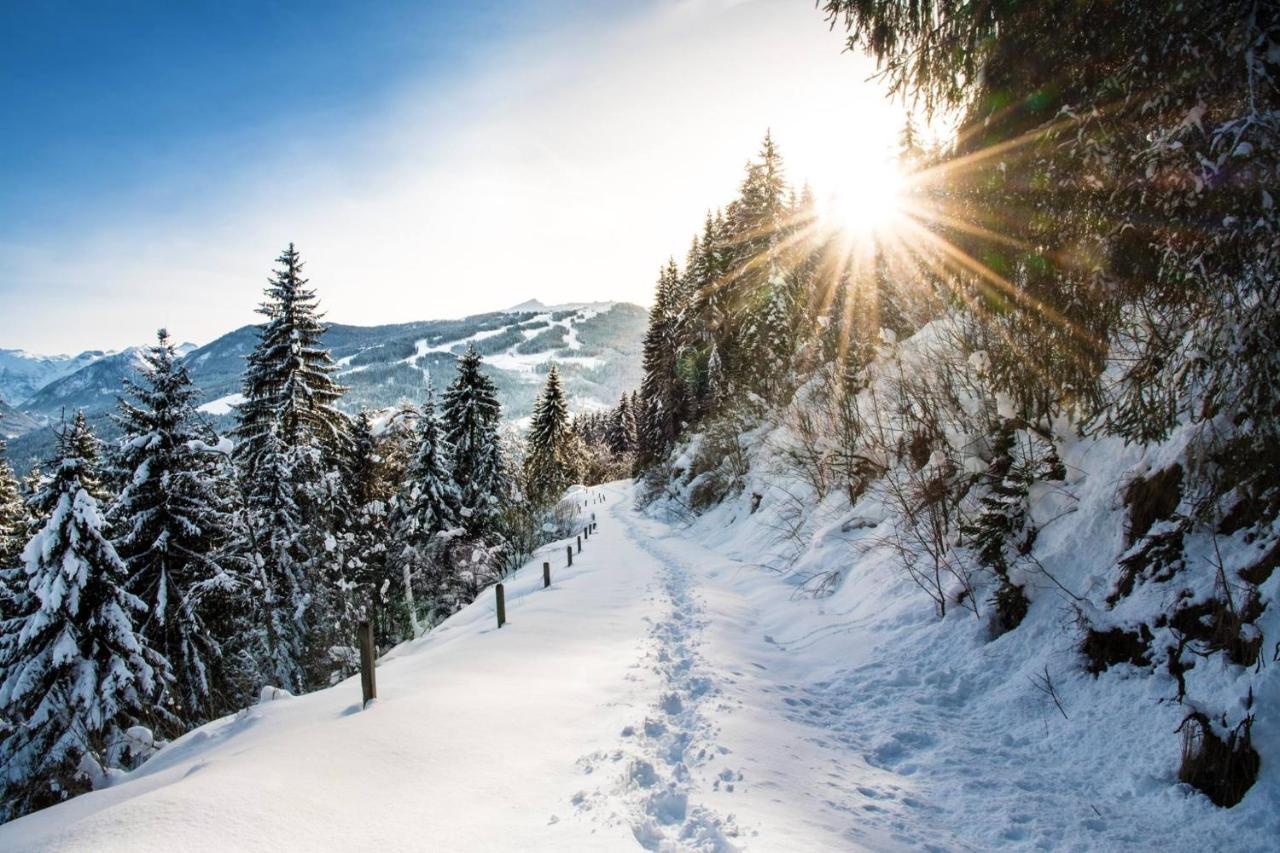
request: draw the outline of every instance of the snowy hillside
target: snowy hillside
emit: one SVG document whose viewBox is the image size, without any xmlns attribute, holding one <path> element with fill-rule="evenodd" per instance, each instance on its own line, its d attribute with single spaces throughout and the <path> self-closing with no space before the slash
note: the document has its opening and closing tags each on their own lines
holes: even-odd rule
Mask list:
<svg viewBox="0 0 1280 853">
<path fill-rule="evenodd" d="M 1218 809 L 1171 778 L 1168 736 L 1179 712 L 1158 703 L 1163 687 L 1116 672 L 1097 680 L 1073 666 L 1052 600 L 1036 604 L 1024 630 L 989 643 L 980 622 L 963 612 L 938 622 L 916 589 L 893 580 L 876 558 L 849 561 L 849 550 L 830 547 L 839 525 L 814 542 L 811 558 L 848 575 L 838 594 L 820 601 L 793 595 L 794 584 L 758 564 L 778 554 L 776 528 L 783 515 L 771 492 L 753 516 L 746 496 L 688 524 L 664 522 L 635 510 L 631 483 L 592 489 L 600 527 L 566 569 L 563 542 L 546 546 L 507 583 L 508 625 L 497 630 L 490 593 L 420 640 L 393 649 L 378 664 L 379 701 L 362 711 L 358 678 L 303 697 L 271 700 L 190 733 L 111 786 L 0 827 L 0 848 L 7 850 L 521 849 L 526 850 L 933 850 L 1054 849 L 1270 850 L 1278 832 L 1275 773 L 1270 771 L 1236 810 Z M 1106 469 L 1081 496 L 1080 519 L 1104 519 Z M 1055 678 L 1066 716 L 1035 688 L 1033 678 L 1046 664 Z M 1093 526 L 1083 524 L 1046 545 L 1054 553 L 1082 545 Z M 1071 461 L 1093 464 L 1109 452 L 1082 446 Z M 542 590 L 541 562 L 552 564 L 552 587 Z"/>
<path fill-rule="evenodd" d="M 38 355 L 15 349 L 0 349 L 0 400 L 13 405 L 22 404 L 45 385 L 82 368 L 107 355 L 101 351 L 86 351 L 76 356 L 59 355 L 49 356 Z"/>
<path fill-rule="evenodd" d="M 597 410 L 615 404 L 620 394 L 637 386 L 640 374 L 639 349 L 647 314 L 640 306 L 611 302 L 548 306 L 533 300 L 504 312 L 494 312 L 457 319 L 365 327 L 331 324 L 323 340 L 340 366 L 339 379 L 349 389 L 340 406 L 352 414 L 362 408 L 378 409 L 421 399 L 429 376 L 441 387 L 452 372 L 456 356 L 474 342 L 485 357 L 488 372 L 496 381 L 505 417 L 513 423 L 526 418 L 550 363 L 557 362 L 576 410 Z M 23 401 L 3 423 L 12 437 L 9 456 L 21 466 L 48 454 L 53 434 L 37 427 L 56 422 L 64 414 L 83 409 L 105 438 L 113 430 L 108 418 L 124 379 L 134 375 L 137 347 L 117 353 L 96 353 L 56 362 L 59 370 L 40 374 L 33 365 L 44 364 L 35 357 L 9 358 L 10 351 L 0 351 L 0 379 L 21 367 L 32 384 L 40 377 L 53 376 L 20 397 Z M 245 326 L 200 347 L 185 345 L 179 349 L 195 383 L 204 393 L 202 409 L 222 427 L 228 426 L 239 393 L 245 357 L 256 342 L 257 326 Z"/>
<path fill-rule="evenodd" d="M 38 427 L 38 423 L 32 417 L 0 400 L 0 438 L 9 439 L 23 434 Z"/>
</svg>

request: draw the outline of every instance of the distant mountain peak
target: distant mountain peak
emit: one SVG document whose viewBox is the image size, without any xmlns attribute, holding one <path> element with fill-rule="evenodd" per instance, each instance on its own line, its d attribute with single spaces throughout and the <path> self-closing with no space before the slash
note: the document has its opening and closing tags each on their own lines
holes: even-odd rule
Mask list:
<svg viewBox="0 0 1280 853">
<path fill-rule="evenodd" d="M 575 302 L 549 305 L 536 298 L 532 298 L 503 310 L 498 313 L 542 313 L 589 309 L 600 311 L 606 310 L 619 303 L 610 301 L 588 302 Z"/>
<path fill-rule="evenodd" d="M 546 305 L 538 299 L 534 298 L 520 303 L 503 310 L 501 313 L 522 313 L 531 312 L 536 313 L 548 310 Z"/>
</svg>

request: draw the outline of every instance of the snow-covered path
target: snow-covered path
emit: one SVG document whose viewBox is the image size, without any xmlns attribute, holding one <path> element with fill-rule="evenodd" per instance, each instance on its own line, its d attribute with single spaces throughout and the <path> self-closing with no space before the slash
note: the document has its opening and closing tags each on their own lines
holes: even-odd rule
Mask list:
<svg viewBox="0 0 1280 853">
<path fill-rule="evenodd" d="M 875 766 L 864 759 L 863 744 L 841 731 L 845 723 L 840 686 L 803 655 L 787 650 L 769 632 L 770 620 L 779 620 L 778 598 L 787 594 L 776 578 L 703 547 L 678 530 L 633 511 L 628 490 L 609 503 L 611 527 L 618 527 L 628 540 L 620 550 L 653 575 L 649 596 L 658 605 L 640 667 L 658 679 L 641 711 L 613 748 L 593 753 L 586 761 L 594 775 L 609 767 L 608 781 L 587 791 L 578 803 L 582 812 L 606 814 L 605 823 L 623 820 L 643 847 L 656 850 L 850 850 L 965 849 L 966 845 L 944 831 L 930 829 L 931 813 L 906 775 L 893 771 L 894 759 L 910 755 L 909 743 Z M 817 654 L 819 665 L 843 670 L 849 661 L 829 661 Z"/>
<path fill-rule="evenodd" d="M 508 626 L 496 629 L 493 596 L 487 594 L 424 638 L 393 650 L 378 662 L 379 702 L 361 711 L 358 677 L 307 696 L 266 702 L 188 734 L 116 785 L 0 827 L 0 850 L 271 850 L 556 850 L 755 851 L 1058 849 L 1203 849 L 1231 816 L 1159 778 L 1098 780 L 1096 754 L 1071 748 L 1097 711 L 1078 703 L 1062 723 L 964 620 L 939 624 L 926 607 L 872 575 L 850 580 L 853 605 L 790 596 L 787 580 L 752 564 L 741 547 L 703 546 L 690 530 L 648 518 L 634 508 L 631 483 L 593 489 L 587 508 L 601 523 L 568 569 L 562 542 L 547 546 L 506 583 Z M 542 561 L 552 564 L 553 585 L 542 589 Z M 1137 745 L 1112 743 L 1109 749 L 1132 752 Z"/>
<path fill-rule="evenodd" d="M 859 834 L 857 815 L 842 815 L 838 787 L 855 775 L 876 786 L 876 769 L 837 765 L 798 721 L 787 719 L 786 687 L 770 676 L 781 652 L 762 640 L 750 606 L 722 578 L 741 569 L 633 510 L 629 483 L 599 488 L 599 530 L 567 569 L 563 542 L 547 547 L 507 583 L 508 626 L 496 629 L 492 597 L 487 595 L 423 639 L 393 650 L 378 663 L 379 703 L 360 711 L 358 678 L 303 697 L 267 702 L 192 732 L 112 787 L 0 827 L 0 850 L 51 850 L 697 849 L 817 850 L 849 845 Z M 553 586 L 542 590 L 541 562 L 553 565 Z M 873 847 L 898 847 L 885 836 Z"/>
</svg>

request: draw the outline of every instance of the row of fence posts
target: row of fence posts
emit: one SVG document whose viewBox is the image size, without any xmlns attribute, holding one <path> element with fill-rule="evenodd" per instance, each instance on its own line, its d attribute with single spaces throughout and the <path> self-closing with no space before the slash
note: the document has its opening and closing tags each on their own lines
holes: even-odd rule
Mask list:
<svg viewBox="0 0 1280 853">
<path fill-rule="evenodd" d="M 362 620 L 357 626 L 357 638 L 360 651 L 361 679 L 363 699 L 362 707 L 377 696 L 376 685 L 376 647 L 373 623 L 368 620 Z M 503 583 L 497 583 L 495 587 L 497 624 L 499 629 L 506 623 L 505 598 L 505 589 Z M 576 538 L 577 552 L 581 553 L 584 538 L 588 539 L 597 526 L 594 511 L 590 521 Z M 544 589 L 551 585 L 551 570 L 550 563 L 544 561 L 542 566 Z M 566 546 L 567 567 L 573 567 L 574 545 Z"/>
</svg>

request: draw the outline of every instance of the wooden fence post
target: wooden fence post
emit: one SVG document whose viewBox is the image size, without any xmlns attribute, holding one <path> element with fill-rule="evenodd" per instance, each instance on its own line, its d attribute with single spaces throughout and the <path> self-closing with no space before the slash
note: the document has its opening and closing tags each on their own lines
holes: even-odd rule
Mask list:
<svg viewBox="0 0 1280 853">
<path fill-rule="evenodd" d="M 548 588 L 551 582 L 550 573 L 550 562 L 543 562 L 543 572 L 544 588 Z"/>
<path fill-rule="evenodd" d="M 496 604 L 497 620 L 498 628 L 502 627 L 506 621 L 505 607 L 504 586 L 501 582 L 495 585 Z"/>
<path fill-rule="evenodd" d="M 359 623 L 357 631 L 361 665 L 362 707 L 366 706 L 371 699 L 375 699 L 377 695 L 376 691 L 374 630 L 371 621 L 363 620 Z"/>
<path fill-rule="evenodd" d="M 583 530 L 583 534 L 585 539 L 589 539 L 590 533 L 590 525 L 586 525 Z"/>
<path fill-rule="evenodd" d="M 577 552 L 581 554 L 582 546 L 582 538 L 580 534 L 577 538 Z"/>
<path fill-rule="evenodd" d="M 572 546 L 566 546 L 567 558 L 567 565 L 571 567 L 573 564 L 573 550 Z"/>
</svg>

